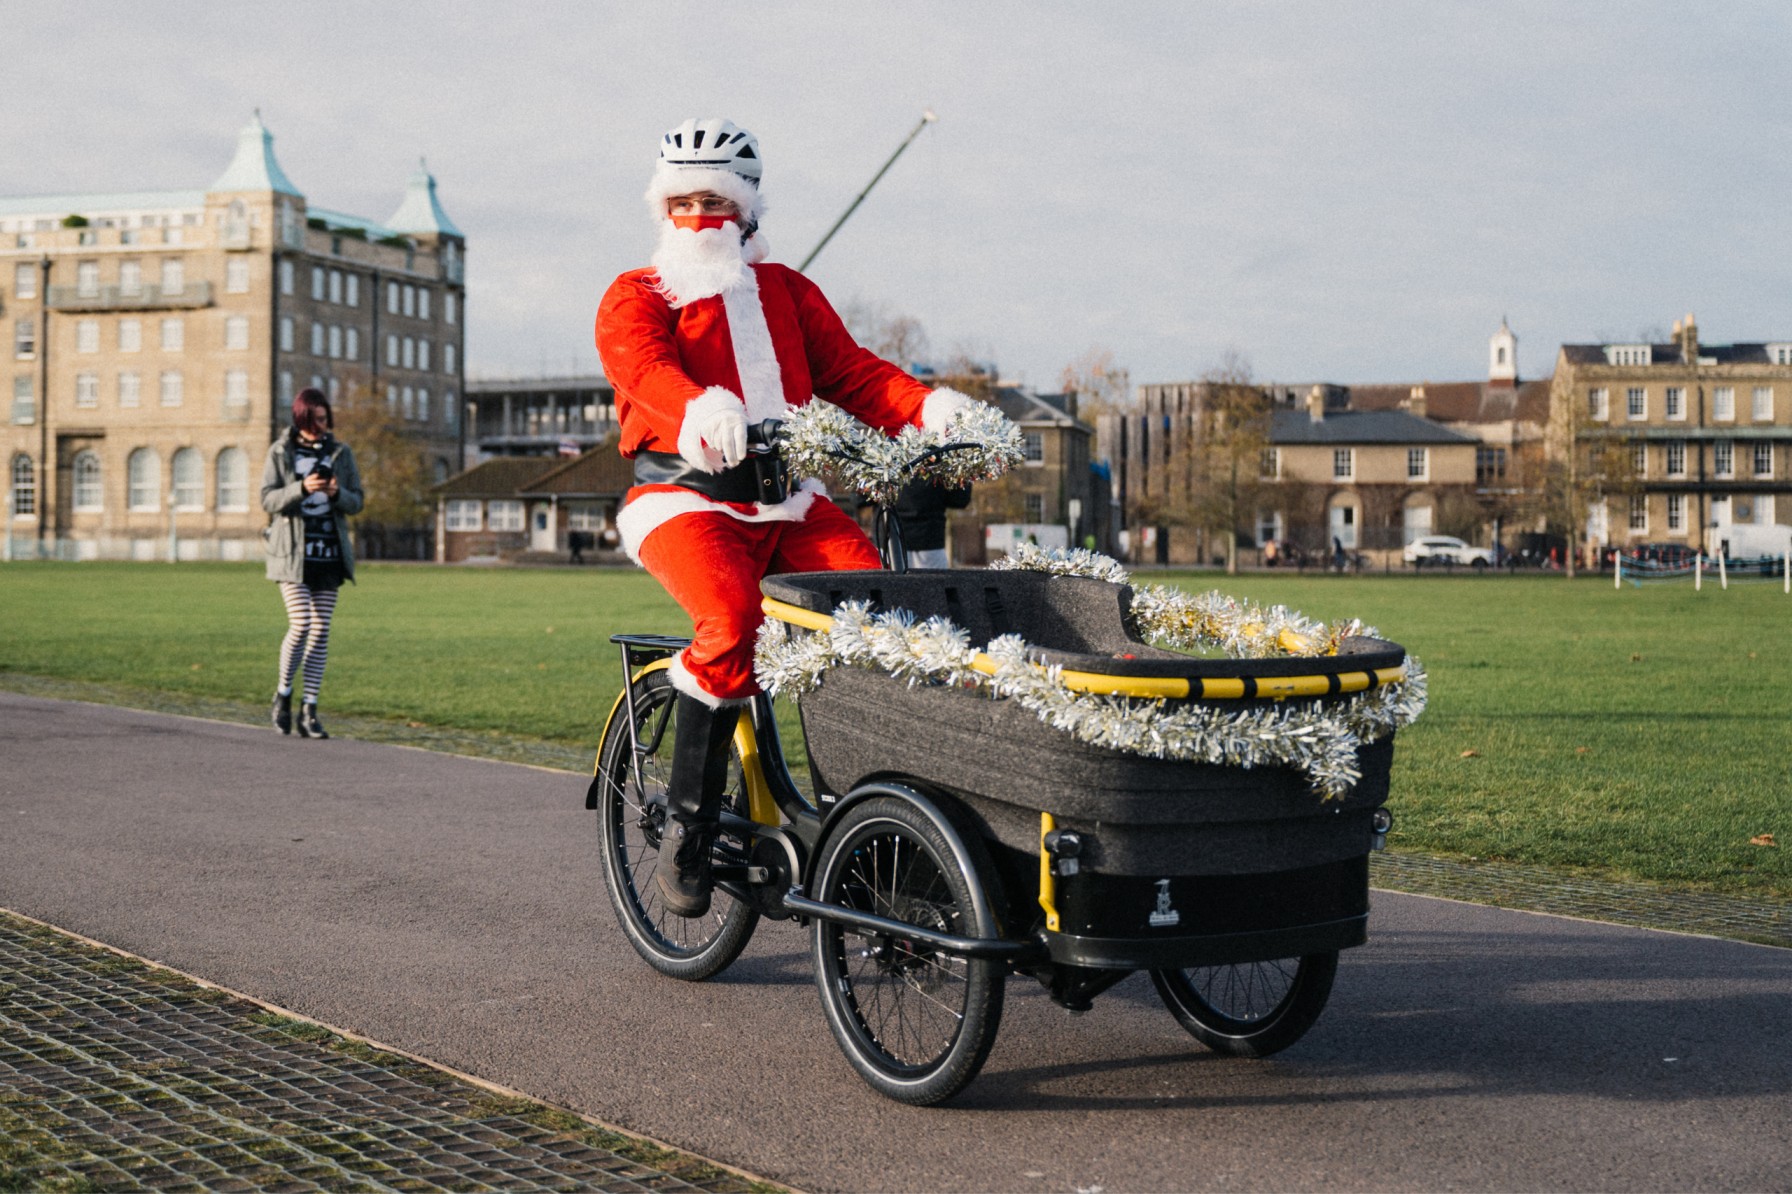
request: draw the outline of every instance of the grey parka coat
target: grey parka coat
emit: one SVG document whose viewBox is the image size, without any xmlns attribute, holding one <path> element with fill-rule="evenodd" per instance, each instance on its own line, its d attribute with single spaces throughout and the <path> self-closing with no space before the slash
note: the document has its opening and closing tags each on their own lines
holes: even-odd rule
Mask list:
<svg viewBox="0 0 1792 1194">
<path fill-rule="evenodd" d="M 261 502 L 272 519 L 264 534 L 268 556 L 266 575 L 269 580 L 303 583 L 304 521 L 299 509 L 306 495 L 294 461 L 295 432 L 291 428 L 267 450 L 261 489 Z M 339 488 L 332 507 L 333 521 L 340 545 L 345 579 L 354 579 L 354 553 L 346 519 L 362 510 L 364 499 L 361 479 L 351 450 L 339 440 L 326 461 L 333 470 Z"/>
</svg>

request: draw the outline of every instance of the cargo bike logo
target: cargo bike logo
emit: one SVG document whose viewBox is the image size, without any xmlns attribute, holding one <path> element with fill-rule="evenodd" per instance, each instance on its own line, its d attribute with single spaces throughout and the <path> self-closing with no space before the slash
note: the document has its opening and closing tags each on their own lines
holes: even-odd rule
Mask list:
<svg viewBox="0 0 1792 1194">
<path fill-rule="evenodd" d="M 1170 892 L 1170 878 L 1156 880 L 1157 892 L 1155 909 L 1148 915 L 1148 922 L 1151 927 L 1169 927 L 1179 924 L 1180 914 L 1172 907 Z"/>
</svg>

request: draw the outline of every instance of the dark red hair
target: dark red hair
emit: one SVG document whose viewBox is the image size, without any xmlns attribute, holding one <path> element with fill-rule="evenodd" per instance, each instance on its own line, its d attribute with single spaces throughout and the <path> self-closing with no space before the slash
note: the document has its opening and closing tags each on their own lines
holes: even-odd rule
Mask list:
<svg viewBox="0 0 1792 1194">
<path fill-rule="evenodd" d="M 333 424 L 333 413 L 328 399 L 322 391 L 314 387 L 307 387 L 296 394 L 292 402 L 292 418 L 294 429 L 320 439 L 330 432 Z"/>
</svg>

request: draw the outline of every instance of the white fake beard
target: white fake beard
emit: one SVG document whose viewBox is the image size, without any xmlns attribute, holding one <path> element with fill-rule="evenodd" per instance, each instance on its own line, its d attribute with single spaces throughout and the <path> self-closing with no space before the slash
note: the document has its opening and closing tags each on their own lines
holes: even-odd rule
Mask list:
<svg viewBox="0 0 1792 1194">
<path fill-rule="evenodd" d="M 661 228 L 658 243 L 650 261 L 658 276 L 657 289 L 666 296 L 674 308 L 730 290 L 751 275 L 737 225 L 733 223 L 695 231 L 678 227 L 666 219 Z"/>
</svg>

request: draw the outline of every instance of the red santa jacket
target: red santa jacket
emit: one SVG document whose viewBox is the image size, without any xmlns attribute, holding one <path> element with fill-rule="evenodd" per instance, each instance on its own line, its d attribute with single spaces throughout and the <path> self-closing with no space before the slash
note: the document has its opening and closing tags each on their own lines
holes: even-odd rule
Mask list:
<svg viewBox="0 0 1792 1194">
<path fill-rule="evenodd" d="M 951 391 L 932 391 L 900 369 L 856 344 L 817 286 L 786 265 L 751 265 L 749 279 L 728 291 L 675 308 L 657 288 L 653 269 L 629 271 L 612 283 L 600 306 L 594 332 L 606 375 L 615 388 L 622 454 L 630 458 L 642 449 L 678 453 L 694 466 L 714 471 L 720 463 L 690 429 L 721 404 L 743 405 L 749 423 L 778 416 L 819 396 L 890 434 L 909 424 L 941 425 L 965 398 Z M 678 486 L 640 486 L 630 491 L 617 525 L 630 556 L 647 533 L 670 518 L 691 510 L 714 509 L 748 521 L 801 519 L 814 497 L 814 487 L 805 487 L 782 504 L 720 503 Z"/>
</svg>

